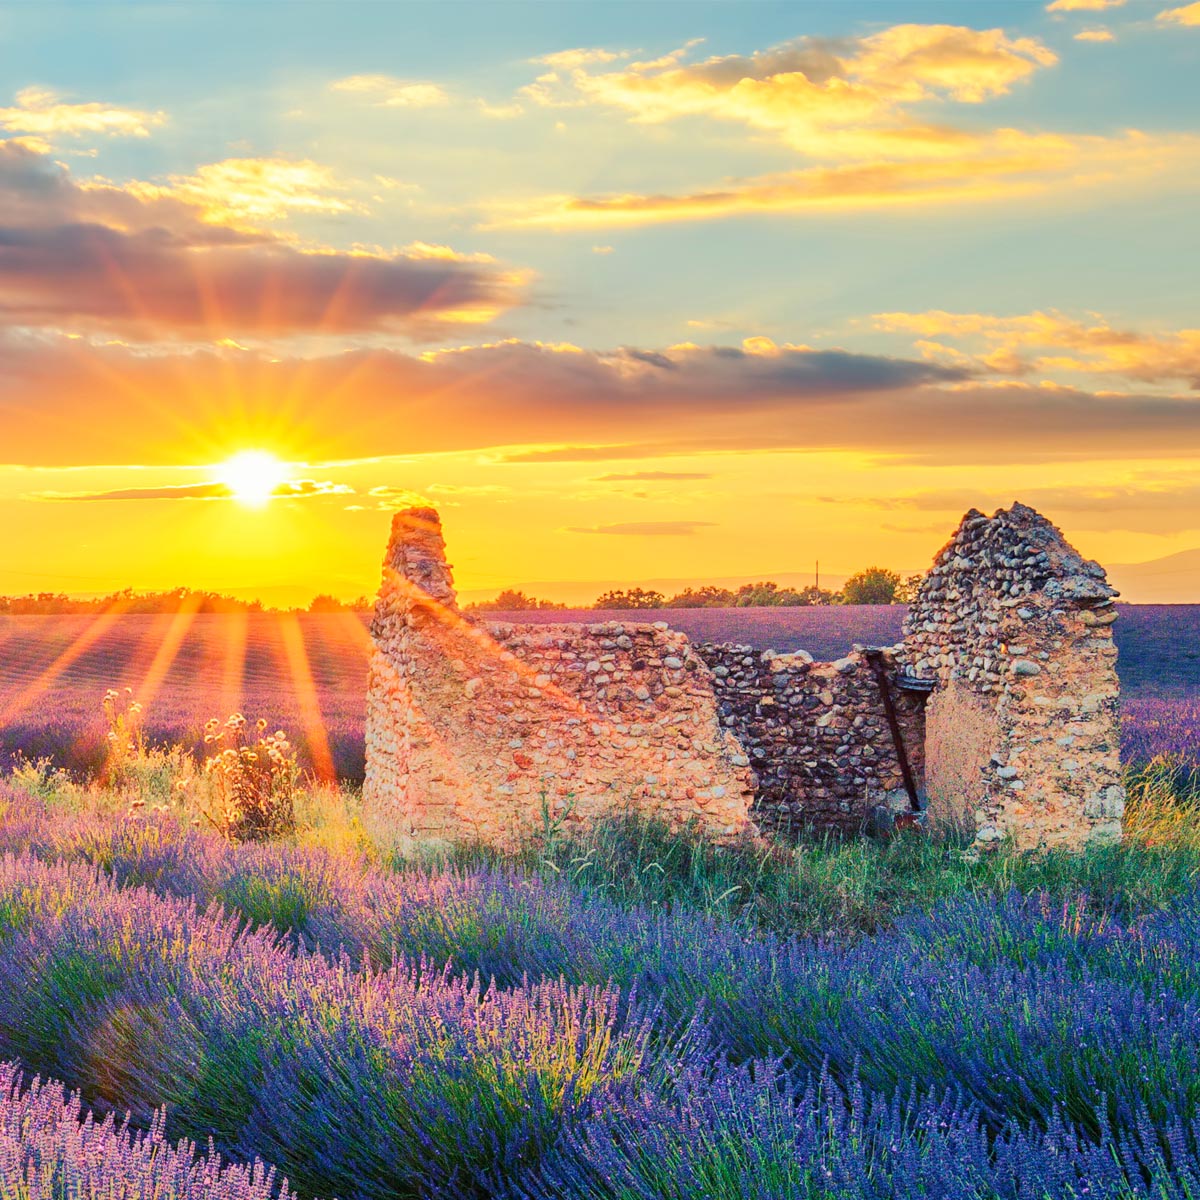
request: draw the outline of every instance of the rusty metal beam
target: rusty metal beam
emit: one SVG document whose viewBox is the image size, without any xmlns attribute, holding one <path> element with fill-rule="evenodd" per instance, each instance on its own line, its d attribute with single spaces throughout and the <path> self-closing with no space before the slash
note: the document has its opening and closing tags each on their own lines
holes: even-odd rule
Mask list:
<svg viewBox="0 0 1200 1200">
<path fill-rule="evenodd" d="M 912 812 L 919 814 L 922 810 L 920 800 L 888 682 L 887 669 L 883 659 L 883 651 L 879 648 L 867 648 L 863 652 L 872 669 L 884 707 L 886 716 Z"/>
</svg>

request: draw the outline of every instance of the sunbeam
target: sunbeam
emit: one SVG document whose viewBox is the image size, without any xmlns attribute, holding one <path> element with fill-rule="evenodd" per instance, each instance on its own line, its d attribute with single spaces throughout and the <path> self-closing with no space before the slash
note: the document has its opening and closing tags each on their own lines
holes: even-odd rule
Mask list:
<svg viewBox="0 0 1200 1200">
<path fill-rule="evenodd" d="M 276 626 L 288 666 L 298 703 L 305 736 L 316 776 L 323 783 L 335 783 L 336 775 L 318 692 L 313 677 L 299 620 L 294 613 L 281 615 Z"/>
</svg>

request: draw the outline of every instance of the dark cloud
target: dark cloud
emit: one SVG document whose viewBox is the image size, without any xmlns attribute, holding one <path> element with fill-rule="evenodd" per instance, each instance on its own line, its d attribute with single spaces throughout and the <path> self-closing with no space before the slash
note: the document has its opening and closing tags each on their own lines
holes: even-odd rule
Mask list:
<svg viewBox="0 0 1200 1200">
<path fill-rule="evenodd" d="M 305 250 L 265 233 L 225 225 L 206 209 L 160 192 L 130 192 L 107 185 L 81 188 L 61 168 L 24 147 L 0 142 L 0 314 L 10 325 L 105 329 L 134 340 L 217 339 L 221 337 L 381 331 L 419 333 L 446 321 L 481 321 L 519 302 L 524 276 L 493 264 L 456 257 L 452 252 L 389 255 Z"/>
<path fill-rule="evenodd" d="M 305 359 L 213 351 L 139 353 L 135 348 L 42 336 L 33 337 L 0 338 L 5 370 L 0 376 L 0 460 L 28 464 L 212 462 L 229 454 L 231 435 L 242 445 L 270 445 L 281 458 L 309 461 L 499 449 L 507 462 L 593 462 L 747 450 L 853 451 L 899 462 L 942 464 L 1025 462 L 1173 455 L 1200 436 L 1200 395 L 1132 395 L 963 380 L 957 371 L 911 360 L 790 348 L 671 347 L 672 371 L 613 354 L 511 341 L 419 356 L 388 350 L 359 350 Z"/>
<path fill-rule="evenodd" d="M 568 527 L 568 531 L 577 533 L 639 536 L 682 536 L 695 534 L 698 529 L 715 526 L 715 522 L 682 520 L 678 521 L 639 522 L 618 523 L 591 527 Z"/>
</svg>

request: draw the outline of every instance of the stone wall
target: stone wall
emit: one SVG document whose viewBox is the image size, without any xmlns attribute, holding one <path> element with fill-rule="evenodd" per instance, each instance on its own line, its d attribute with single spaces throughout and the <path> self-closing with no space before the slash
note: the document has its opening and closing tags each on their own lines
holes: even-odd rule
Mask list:
<svg viewBox="0 0 1200 1200">
<path fill-rule="evenodd" d="M 372 632 L 377 647 L 371 662 L 366 735 L 368 761 L 363 803 L 374 831 L 421 839 L 480 839 L 508 846 L 550 821 L 571 824 L 629 808 L 651 811 L 677 826 L 695 820 L 711 836 L 723 840 L 755 833 L 748 812 L 754 791 L 748 756 L 718 720 L 712 673 L 683 635 L 661 622 L 643 625 L 607 623 L 529 627 L 477 624 L 458 611 L 436 511 L 412 508 L 395 515 Z"/>
<path fill-rule="evenodd" d="M 1103 568 L 1080 557 L 1053 525 L 1031 508 L 1017 504 L 990 517 L 972 509 L 936 560 L 905 623 L 905 644 L 914 669 L 938 679 L 926 713 L 927 766 L 926 784 L 933 816 L 972 828 L 977 841 L 984 846 L 1011 834 L 1019 845 L 1078 845 L 1093 838 L 1119 836 L 1124 797 L 1119 757 L 1118 687 L 1112 629 L 1117 614 Z"/>
<path fill-rule="evenodd" d="M 1019 845 L 1080 845 L 1092 838 L 1119 835 L 1124 798 L 1118 755 L 1113 592 L 1097 563 L 1084 562 L 1041 515 L 1019 504 L 990 518 L 972 510 L 937 559 L 906 621 L 904 644 L 876 651 L 859 647 L 835 663 L 732 645 L 693 645 L 665 624 L 485 625 L 459 612 L 437 512 L 417 507 L 395 514 L 372 631 L 375 642 L 368 695 L 365 812 L 374 830 L 397 839 L 481 839 L 508 846 L 550 822 L 576 823 L 630 808 L 653 813 L 677 826 L 693 821 L 718 840 L 754 835 L 757 827 L 790 836 L 808 827 L 858 831 L 878 809 L 905 810 L 909 802 L 871 658 L 882 661 L 917 788 L 934 821 L 970 829 L 981 848 L 1012 834 Z M 923 676 L 932 695 L 899 687 Z"/>
<path fill-rule="evenodd" d="M 712 669 L 722 722 L 745 748 L 757 780 L 753 817 L 760 828 L 791 837 L 811 827 L 860 833 L 879 805 L 896 812 L 910 807 L 879 687 L 870 665 L 859 648 L 834 663 L 815 663 L 807 653 L 756 652 L 747 646 L 702 644 L 696 648 Z M 924 695 L 899 690 L 897 680 L 904 656 L 902 646 L 881 650 L 904 744 L 919 790 L 924 775 Z"/>
</svg>

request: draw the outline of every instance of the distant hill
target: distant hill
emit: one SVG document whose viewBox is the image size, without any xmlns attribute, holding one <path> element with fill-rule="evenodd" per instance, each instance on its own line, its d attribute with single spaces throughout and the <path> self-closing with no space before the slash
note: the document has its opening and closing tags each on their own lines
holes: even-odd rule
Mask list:
<svg viewBox="0 0 1200 1200">
<path fill-rule="evenodd" d="M 1141 563 L 1107 565 L 1108 578 L 1122 593 L 1122 599 L 1133 604 L 1192 604 L 1200 602 L 1200 547 Z"/>
</svg>

